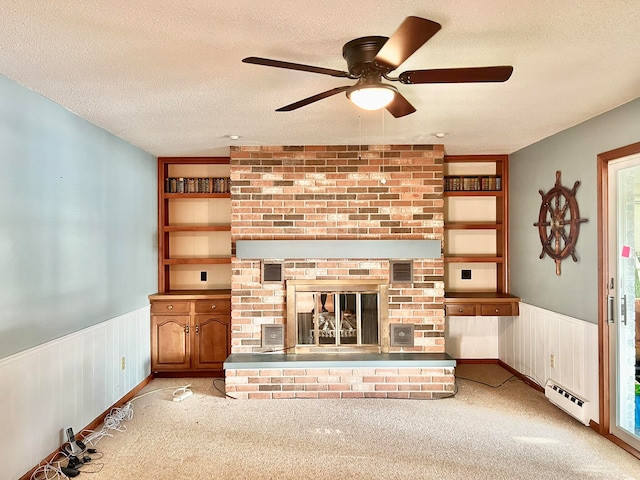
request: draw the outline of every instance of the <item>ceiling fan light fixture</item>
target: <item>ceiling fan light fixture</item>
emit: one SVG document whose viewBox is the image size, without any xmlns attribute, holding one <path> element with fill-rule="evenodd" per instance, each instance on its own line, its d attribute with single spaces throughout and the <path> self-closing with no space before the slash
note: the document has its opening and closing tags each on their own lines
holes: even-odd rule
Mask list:
<svg viewBox="0 0 640 480">
<path fill-rule="evenodd" d="M 371 84 L 357 85 L 347 90 L 346 94 L 350 101 L 360 108 L 367 110 L 377 110 L 385 107 L 391 103 L 395 97 L 397 90 L 394 86 L 381 83 Z"/>
</svg>

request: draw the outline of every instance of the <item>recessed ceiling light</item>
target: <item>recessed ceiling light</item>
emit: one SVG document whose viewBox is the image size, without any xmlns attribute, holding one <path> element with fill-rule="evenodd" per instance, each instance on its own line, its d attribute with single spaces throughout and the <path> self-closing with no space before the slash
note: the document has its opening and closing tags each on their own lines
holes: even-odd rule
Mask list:
<svg viewBox="0 0 640 480">
<path fill-rule="evenodd" d="M 241 136 L 236 134 L 232 134 L 230 135 L 226 135 L 232 140 L 237 140 L 242 137 Z"/>
<path fill-rule="evenodd" d="M 444 138 L 448 133 L 439 132 L 437 133 L 432 133 L 432 137 L 433 136 L 440 139 Z"/>
</svg>

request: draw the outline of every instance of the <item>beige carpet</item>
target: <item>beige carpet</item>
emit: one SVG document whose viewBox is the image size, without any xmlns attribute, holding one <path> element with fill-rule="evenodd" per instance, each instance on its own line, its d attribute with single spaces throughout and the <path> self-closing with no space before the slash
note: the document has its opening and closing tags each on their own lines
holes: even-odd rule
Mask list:
<svg viewBox="0 0 640 480">
<path fill-rule="evenodd" d="M 493 387 L 499 387 L 514 377 L 513 374 L 496 364 L 460 364 L 456 366 L 456 378 L 460 380 L 464 379 L 473 381 Z"/>
<path fill-rule="evenodd" d="M 94 480 L 135 479 L 488 479 L 640 479 L 640 461 L 551 405 L 541 394 L 517 379 L 510 379 L 496 389 L 470 380 L 459 380 L 456 397 L 439 400 L 342 399 L 338 400 L 230 400 L 215 389 L 211 379 L 155 379 L 141 393 L 191 383 L 194 394 L 181 402 L 172 402 L 172 389 L 158 391 L 133 401 L 134 418 L 123 423 L 127 429 L 100 440 L 96 447 L 103 456 L 81 467 L 81 477 Z M 493 371 L 495 366 L 463 369 L 463 373 L 497 385 L 511 376 L 508 372 Z"/>
</svg>

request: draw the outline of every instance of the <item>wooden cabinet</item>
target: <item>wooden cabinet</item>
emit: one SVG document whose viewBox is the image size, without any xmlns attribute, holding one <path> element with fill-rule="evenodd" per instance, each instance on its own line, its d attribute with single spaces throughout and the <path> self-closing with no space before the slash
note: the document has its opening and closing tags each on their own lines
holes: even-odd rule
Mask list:
<svg viewBox="0 0 640 480">
<path fill-rule="evenodd" d="M 180 373 L 222 375 L 223 364 L 230 353 L 230 336 L 231 308 L 229 291 L 219 291 L 215 293 L 208 292 L 204 294 L 193 292 L 156 294 L 149 297 L 151 304 L 151 367 L 153 372 L 169 372 Z"/>
<path fill-rule="evenodd" d="M 518 315 L 518 298 L 509 294 L 508 263 L 508 155 L 465 155 L 461 156 L 445 156 L 445 216 L 444 223 L 445 233 L 444 248 L 445 270 L 445 312 L 447 316 L 491 316 Z"/>
</svg>

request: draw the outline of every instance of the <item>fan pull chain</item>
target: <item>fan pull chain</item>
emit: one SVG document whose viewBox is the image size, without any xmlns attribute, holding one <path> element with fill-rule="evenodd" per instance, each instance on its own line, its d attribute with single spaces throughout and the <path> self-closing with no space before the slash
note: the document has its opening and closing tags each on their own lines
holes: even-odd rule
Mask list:
<svg viewBox="0 0 640 480">
<path fill-rule="evenodd" d="M 385 174 L 385 152 L 386 148 L 385 123 L 385 109 L 381 109 L 382 121 L 382 147 L 381 151 L 382 157 L 382 173 L 381 184 L 385 185 L 387 181 Z"/>
<path fill-rule="evenodd" d="M 359 113 L 358 117 L 359 121 L 359 141 L 358 160 L 361 161 L 362 159 L 362 117 Z"/>
</svg>

